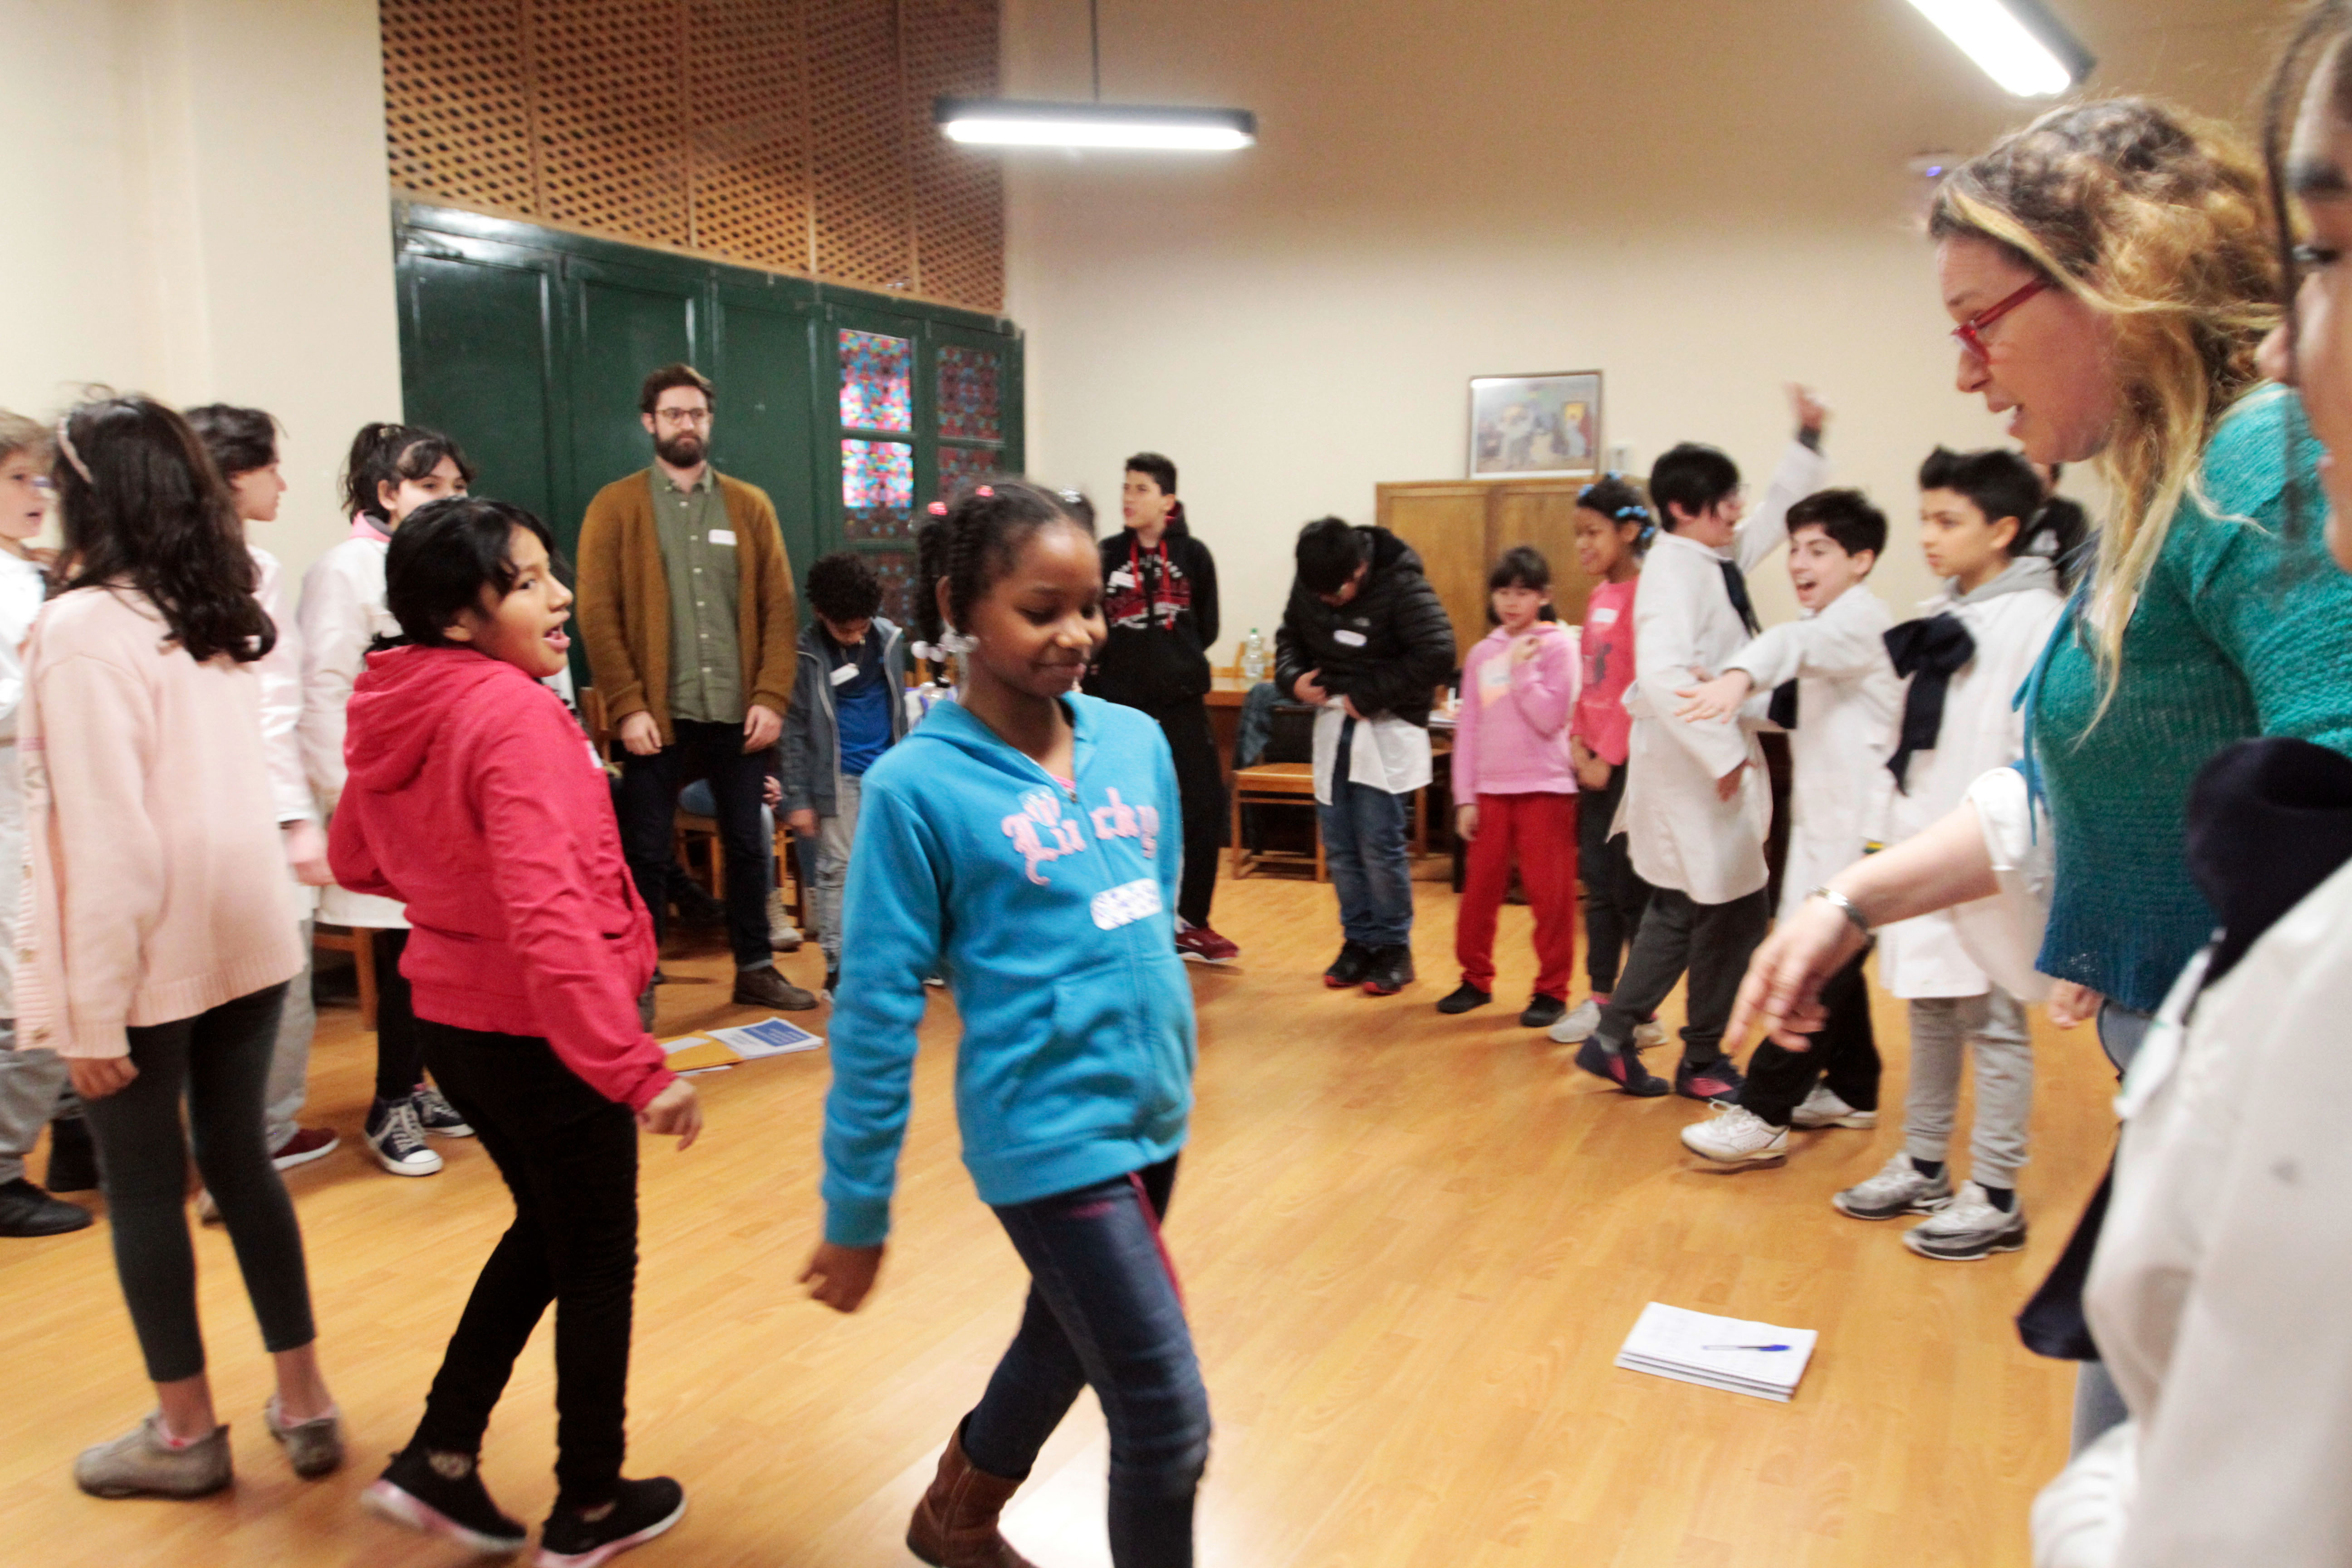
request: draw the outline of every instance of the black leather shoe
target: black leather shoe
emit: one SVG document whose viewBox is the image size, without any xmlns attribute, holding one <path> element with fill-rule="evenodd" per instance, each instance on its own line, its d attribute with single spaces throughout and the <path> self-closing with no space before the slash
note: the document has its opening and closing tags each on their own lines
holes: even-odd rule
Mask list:
<svg viewBox="0 0 2352 1568">
<path fill-rule="evenodd" d="M 1403 944 L 1391 944 L 1373 949 L 1373 963 L 1362 983 L 1366 994 L 1375 995 L 1392 995 L 1416 978 L 1411 948 Z"/>
<path fill-rule="evenodd" d="M 1532 1028 L 1548 1028 L 1566 1014 L 1567 1008 L 1564 1000 L 1540 994 L 1532 996 L 1517 1020 L 1522 1026 Z"/>
<path fill-rule="evenodd" d="M 764 1006 L 784 1011 L 810 1010 L 817 1006 L 818 999 L 812 993 L 791 983 L 772 966 L 737 971 L 731 1001 L 738 1005 Z"/>
<path fill-rule="evenodd" d="M 78 1192 L 97 1190 L 100 1184 L 94 1146 L 86 1121 L 79 1116 L 56 1119 L 50 1125 L 51 1141 L 46 1184 L 51 1192 Z"/>
<path fill-rule="evenodd" d="M 1479 989 L 1465 982 L 1456 990 L 1436 1004 L 1436 1010 L 1443 1015 L 1452 1016 L 1463 1014 L 1491 1003 L 1493 999 L 1491 992 Z"/>
<path fill-rule="evenodd" d="M 1324 973 L 1325 984 L 1331 988 L 1340 989 L 1350 988 L 1362 983 L 1371 967 L 1373 952 L 1369 946 L 1352 940 L 1346 941 L 1338 957 Z"/>
<path fill-rule="evenodd" d="M 21 1178 L 0 1185 L 0 1237 L 28 1237 L 62 1235 L 92 1226 L 94 1218 L 87 1209 L 56 1199 L 27 1180 Z"/>
</svg>

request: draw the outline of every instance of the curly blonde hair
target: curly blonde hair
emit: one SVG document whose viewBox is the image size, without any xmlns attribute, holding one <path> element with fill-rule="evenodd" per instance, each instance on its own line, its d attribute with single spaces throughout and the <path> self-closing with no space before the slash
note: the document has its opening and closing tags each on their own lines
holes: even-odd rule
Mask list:
<svg viewBox="0 0 2352 1568">
<path fill-rule="evenodd" d="M 2120 412 L 2096 463 L 2113 492 L 2091 579 L 2099 664 L 2111 696 L 2130 607 L 2151 571 L 2178 506 L 2192 490 L 2203 451 L 2222 416 L 2262 380 L 2255 360 L 2261 340 L 2280 321 L 2281 273 L 2265 206 L 2263 170 L 2253 151 L 2231 129 L 2144 99 L 2124 98 L 2066 107 L 2043 115 L 1945 177 L 1928 216 L 1930 237 L 1988 239 L 2099 313 L 2106 323 Z"/>
</svg>

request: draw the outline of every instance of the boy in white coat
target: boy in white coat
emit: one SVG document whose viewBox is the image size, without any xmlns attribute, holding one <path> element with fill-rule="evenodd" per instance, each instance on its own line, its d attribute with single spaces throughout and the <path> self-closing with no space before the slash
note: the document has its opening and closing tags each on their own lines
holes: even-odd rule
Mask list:
<svg viewBox="0 0 2352 1568">
<path fill-rule="evenodd" d="M 1798 389 L 1799 428 L 1757 513 L 1745 519 L 1738 469 L 1716 448 L 1685 443 L 1662 455 L 1650 474 L 1651 495 L 1664 528 L 1649 552 L 1634 607 L 1636 677 L 1624 700 L 1633 720 L 1621 815 L 1636 873 L 1655 889 L 1616 990 L 1576 1058 L 1577 1067 L 1640 1097 L 1664 1096 L 1669 1086 L 1643 1068 L 1633 1031 L 1655 1012 L 1687 968 L 1690 981 L 1684 1052 L 1673 1088 L 1689 1098 L 1713 1100 L 1736 1094 L 1741 1080 L 1720 1046 L 1738 984 L 1767 926 L 1765 841 L 1771 810 L 1769 783 L 1750 721 L 1692 725 L 1672 717 L 1684 700 L 1675 695 L 1717 669 L 1759 630 L 1743 577 L 1784 540 L 1783 521 L 1794 501 L 1818 489 L 1827 465 L 1818 450 L 1826 408 Z"/>
<path fill-rule="evenodd" d="M 1884 644 L 1893 616 L 1864 584 L 1886 545 L 1887 519 L 1858 491 L 1840 489 L 1810 495 L 1788 512 L 1790 575 L 1804 618 L 1764 631 L 1731 658 L 1723 675 L 1689 690 L 1677 716 L 1688 723 L 1716 722 L 1736 714 L 1756 691 L 1770 692 L 1769 718 L 1791 731 L 1793 821 L 1780 907 L 1784 919 L 1829 877 L 1861 857 L 1883 816 L 1902 688 Z M 1863 968 L 1866 947 L 1822 989 L 1827 1018 L 1807 1051 L 1790 1051 L 1767 1040 L 1753 1055 L 1737 1104 L 1722 1106 L 1716 1119 L 1682 1129 L 1685 1146 L 1709 1160 L 1733 1165 L 1775 1163 L 1787 1158 L 1789 1127 L 1874 1126 L 1880 1070 Z"/>
<path fill-rule="evenodd" d="M 2042 480 L 2020 456 L 2001 449 L 1960 455 L 1938 448 L 1921 468 L 1923 543 L 1931 570 L 1948 580 L 1946 591 L 1887 637 L 1897 673 L 1908 678 L 1882 840 L 1891 846 L 1919 833 L 1959 805 L 1979 775 L 2014 763 L 2023 753 L 2022 716 L 2013 701 L 2063 610 L 2059 577 L 2050 555 L 2072 542 L 2051 537 L 2057 513 L 2044 511 Z M 1971 952 L 1970 923 L 1999 918 L 1985 901 L 1886 926 L 1879 934 L 1879 977 L 1889 992 L 1910 1002 L 1911 1070 L 1906 1106 L 1906 1145 L 1876 1176 L 1834 1195 L 1833 1205 L 1848 1216 L 1876 1221 L 1921 1213 L 1930 1216 L 1904 1237 L 1921 1257 L 1966 1261 L 2023 1247 L 2028 1226 L 2014 1185 L 2025 1158 L 2033 1074 L 2024 1002 L 1992 981 Z M 1969 1180 L 1956 1190 L 1945 1164 L 1956 1115 L 1962 1053 L 1973 1047 L 1977 1087 Z"/>
</svg>

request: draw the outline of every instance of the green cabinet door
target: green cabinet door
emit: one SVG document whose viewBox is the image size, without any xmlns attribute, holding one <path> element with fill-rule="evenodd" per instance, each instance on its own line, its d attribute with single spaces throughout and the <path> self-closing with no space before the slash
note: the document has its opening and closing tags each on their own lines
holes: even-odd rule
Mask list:
<svg viewBox="0 0 2352 1568">
<path fill-rule="evenodd" d="M 562 428 L 551 340 L 560 279 L 557 257 L 460 237 L 410 234 L 398 255 L 399 300 L 402 317 L 404 398 L 408 419 L 454 437 L 477 468 L 476 493 L 508 500 L 555 522 L 562 496 Z"/>
</svg>

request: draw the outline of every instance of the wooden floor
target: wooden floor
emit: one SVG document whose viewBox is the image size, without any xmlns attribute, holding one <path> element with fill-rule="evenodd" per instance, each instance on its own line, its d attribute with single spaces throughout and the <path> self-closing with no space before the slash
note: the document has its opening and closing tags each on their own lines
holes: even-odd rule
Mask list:
<svg viewBox="0 0 2352 1568">
<path fill-rule="evenodd" d="M 1337 942 L 1329 887 L 1261 878 L 1221 888 L 1217 923 L 1245 949 L 1238 965 L 1194 973 L 1202 1041 L 1198 1116 L 1167 1234 L 1185 1279 L 1218 1429 L 1201 1511 L 1203 1564 L 1321 1568 L 2024 1564 L 2027 1503 L 2063 1458 L 2072 1369 L 2023 1352 L 2009 1318 L 2056 1253 L 2109 1148 L 2108 1081 L 2088 1033 L 2040 1032 L 2042 1088 L 2023 1195 L 2036 1226 L 2026 1252 L 1965 1266 L 1915 1258 L 1892 1226 L 1845 1220 L 1827 1202 L 1897 1146 L 1897 1129 L 1802 1134 L 1785 1169 L 1726 1174 L 1695 1169 L 1674 1133 L 1702 1111 L 1683 1100 L 1629 1101 L 1567 1068 L 1567 1051 L 1515 1025 L 1530 973 L 1526 910 L 1505 910 L 1501 1002 L 1461 1018 L 1431 1008 L 1452 985 L 1453 895 L 1420 883 L 1419 984 L 1390 1001 L 1326 991 L 1317 976 Z M 942 996 L 928 1024 L 892 1250 L 875 1300 L 851 1320 L 808 1302 L 793 1280 L 816 1235 L 822 1056 L 757 1062 L 698 1080 L 709 1107 L 705 1142 L 686 1154 L 648 1140 L 631 1427 L 631 1473 L 676 1475 L 691 1499 L 685 1523 L 631 1563 L 900 1568 L 903 1520 L 1015 1323 L 1024 1275 L 958 1162 L 950 1089 L 954 1019 Z M 352 1436 L 350 1468 L 318 1484 L 294 1480 L 260 1424 L 267 1369 L 223 1233 L 201 1234 L 204 1312 L 240 1478 L 234 1491 L 201 1503 L 94 1501 L 71 1487 L 74 1452 L 131 1424 L 149 1402 L 101 1225 L 60 1239 L 0 1242 L 0 1563 L 449 1565 L 459 1554 L 363 1516 L 356 1495 L 410 1431 L 445 1337 L 509 1210 L 479 1148 L 444 1142 L 447 1171 L 424 1181 L 387 1176 L 355 1152 L 373 1055 L 350 1007 L 322 1013 L 310 1119 L 340 1130 L 346 1148 L 289 1177 L 304 1223 L 325 1359 Z M 1821 1330 L 1820 1353 L 1788 1406 L 1614 1370 L 1611 1357 L 1648 1300 Z M 1007 1533 L 1045 1568 L 1103 1565 L 1104 1429 L 1085 1400 L 1007 1515 Z M 499 1411 L 484 1473 L 508 1510 L 536 1522 L 552 1499 L 551 1363 L 544 1326 Z M 729 1020 L 721 952 L 672 962 L 664 1033 Z M 1900 1005 L 1878 998 L 1894 1107 L 1906 1074 Z M 806 984 L 821 975 L 814 949 L 783 962 Z"/>
</svg>

